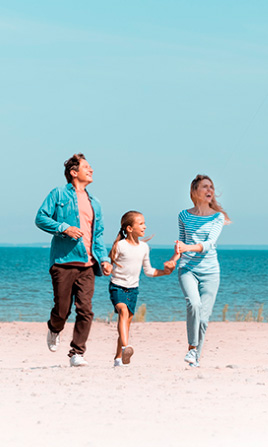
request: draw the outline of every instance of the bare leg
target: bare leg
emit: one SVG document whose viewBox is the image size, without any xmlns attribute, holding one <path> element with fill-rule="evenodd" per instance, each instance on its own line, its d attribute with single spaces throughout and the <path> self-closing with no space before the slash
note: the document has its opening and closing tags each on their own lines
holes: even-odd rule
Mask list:
<svg viewBox="0 0 268 447">
<path fill-rule="evenodd" d="M 117 349 L 116 353 L 115 358 L 121 358 L 122 356 L 122 346 L 127 346 L 128 342 L 129 334 L 129 330 L 133 315 L 124 303 L 120 303 L 116 305 L 116 308 L 118 312 L 118 332 L 119 336 L 117 342 Z"/>
<path fill-rule="evenodd" d="M 195 349 L 196 349 L 196 346 L 189 345 L 188 350 Z"/>
</svg>

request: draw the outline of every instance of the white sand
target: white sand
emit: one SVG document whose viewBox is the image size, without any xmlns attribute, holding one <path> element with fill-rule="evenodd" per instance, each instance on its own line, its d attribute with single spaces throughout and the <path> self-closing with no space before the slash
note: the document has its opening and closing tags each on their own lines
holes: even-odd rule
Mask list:
<svg viewBox="0 0 268 447">
<path fill-rule="evenodd" d="M 210 323 L 200 368 L 189 368 L 183 360 L 186 350 L 186 330 L 184 322 L 164 323 L 133 323 L 131 330 L 131 342 L 136 350 L 130 366 L 121 368 L 113 368 L 113 357 L 117 335 L 116 325 L 94 322 L 85 357 L 89 362 L 89 367 L 70 369 L 67 356 L 73 325 L 68 323 L 62 335 L 60 350 L 53 354 L 46 347 L 46 323 L 11 323 L 0 323 L 1 351 L 0 363 L 1 385 L 0 398 L 1 446 L 53 447 L 70 446 L 93 447 L 105 446 L 154 447 L 175 447 L 268 446 L 268 323 Z"/>
</svg>

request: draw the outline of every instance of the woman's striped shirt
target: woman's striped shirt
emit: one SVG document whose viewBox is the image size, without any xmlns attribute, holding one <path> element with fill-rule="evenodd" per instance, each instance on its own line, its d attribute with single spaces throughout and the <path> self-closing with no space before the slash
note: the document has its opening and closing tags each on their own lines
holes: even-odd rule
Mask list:
<svg viewBox="0 0 268 447">
<path fill-rule="evenodd" d="M 182 210 L 179 214 L 178 220 L 179 224 L 179 240 L 189 245 L 202 244 L 203 248 L 202 252 L 199 253 L 195 252 L 185 252 L 181 255 L 179 268 L 185 268 L 193 271 L 197 273 L 214 273 L 219 272 L 219 266 L 216 249 L 216 242 L 223 228 L 225 218 L 223 213 L 218 212 L 212 215 L 204 216 L 195 215 L 186 210 Z"/>
</svg>

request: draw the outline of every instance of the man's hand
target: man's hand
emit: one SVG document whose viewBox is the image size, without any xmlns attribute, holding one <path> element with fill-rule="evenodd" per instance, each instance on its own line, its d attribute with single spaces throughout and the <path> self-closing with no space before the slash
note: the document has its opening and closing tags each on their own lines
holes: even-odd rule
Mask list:
<svg viewBox="0 0 268 447">
<path fill-rule="evenodd" d="M 83 232 L 78 228 L 73 226 L 69 226 L 63 233 L 72 238 L 76 240 L 83 236 Z"/>
<path fill-rule="evenodd" d="M 102 264 L 101 262 L 102 271 L 105 276 L 109 276 L 112 272 L 113 268 L 112 264 L 111 264 L 108 262 L 103 262 Z"/>
</svg>

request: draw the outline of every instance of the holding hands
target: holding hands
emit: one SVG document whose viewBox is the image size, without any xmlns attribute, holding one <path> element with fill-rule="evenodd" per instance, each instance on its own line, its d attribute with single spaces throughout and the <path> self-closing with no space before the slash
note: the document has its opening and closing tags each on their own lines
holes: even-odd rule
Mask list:
<svg viewBox="0 0 268 447">
<path fill-rule="evenodd" d="M 172 260 L 171 260 L 164 262 L 164 274 L 167 275 L 171 274 L 174 270 L 176 266 L 176 262 Z"/>
<path fill-rule="evenodd" d="M 178 240 L 176 241 L 175 242 L 175 247 L 174 245 L 175 253 L 175 254 L 180 255 L 180 254 L 186 252 L 184 251 L 188 251 L 188 247 L 187 246 L 184 242 Z"/>
<path fill-rule="evenodd" d="M 102 273 L 106 276 L 109 276 L 112 272 L 113 268 L 112 264 L 111 264 L 108 262 L 103 262 L 101 265 L 102 269 Z"/>
</svg>

